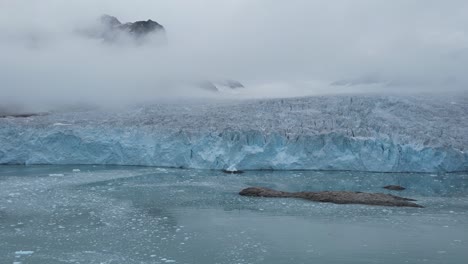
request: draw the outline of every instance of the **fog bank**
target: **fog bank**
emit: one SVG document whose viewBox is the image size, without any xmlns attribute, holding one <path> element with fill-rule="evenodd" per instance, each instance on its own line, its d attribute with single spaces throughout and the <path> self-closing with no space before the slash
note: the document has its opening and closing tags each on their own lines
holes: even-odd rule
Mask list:
<svg viewBox="0 0 468 264">
<path fill-rule="evenodd" d="M 290 1 L 244 0 L 151 1 L 147 0 L 126 1 L 120 0 L 91 1 L 27 0 L 0 0 L 0 106 L 24 105 L 39 109 L 50 104 L 68 104 L 81 103 L 117 105 L 176 97 L 243 98 L 310 95 L 328 93 L 383 92 L 467 92 L 468 78 L 464 71 L 468 63 L 468 2 L 460 0 L 448 1 L 403 1 L 364 0 L 348 1 L 340 0 L 326 1 L 294 0 Z M 167 33 L 167 45 L 135 45 L 127 43 L 105 43 L 100 40 L 87 38 L 78 32 L 91 27 L 102 14 L 114 15 L 124 22 L 152 19 L 163 25 Z M 242 82 L 247 88 L 228 94 L 214 94 L 195 87 L 195 81 L 233 79 Z"/>
</svg>

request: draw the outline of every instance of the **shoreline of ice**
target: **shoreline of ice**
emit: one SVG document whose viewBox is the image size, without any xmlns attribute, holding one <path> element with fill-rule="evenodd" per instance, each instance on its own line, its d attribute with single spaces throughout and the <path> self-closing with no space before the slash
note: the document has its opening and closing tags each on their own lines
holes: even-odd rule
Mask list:
<svg viewBox="0 0 468 264">
<path fill-rule="evenodd" d="M 456 104 L 452 104 L 453 98 L 441 99 L 431 99 L 423 97 L 371 96 L 322 96 L 318 97 L 240 101 L 225 103 L 188 104 L 182 105 L 162 104 L 132 108 L 113 112 L 96 110 L 61 113 L 18 119 L 0 119 L 0 164 L 71 164 L 133 165 L 201 169 L 225 169 L 233 167 L 239 170 L 329 170 L 391 172 L 445 172 L 468 171 L 468 154 L 465 150 L 468 144 L 468 102 L 463 96 Z M 57 123 L 67 123 L 67 126 L 56 126 Z"/>
</svg>

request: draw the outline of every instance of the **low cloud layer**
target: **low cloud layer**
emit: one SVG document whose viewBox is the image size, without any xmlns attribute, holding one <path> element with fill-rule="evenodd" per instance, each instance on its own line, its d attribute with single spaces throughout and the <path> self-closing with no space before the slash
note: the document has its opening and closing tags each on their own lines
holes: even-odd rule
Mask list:
<svg viewBox="0 0 468 264">
<path fill-rule="evenodd" d="M 194 97 L 214 96 L 191 85 L 194 80 L 212 80 L 233 79 L 241 81 L 246 87 L 236 95 L 243 98 L 281 96 L 293 96 L 323 93 L 382 92 L 468 91 L 468 77 L 465 73 L 468 60 L 468 4 L 465 0 L 442 1 L 423 0 L 407 1 L 361 0 L 351 1 L 341 0 L 325 1 L 297 0 L 287 1 L 253 0 L 199 0 L 193 1 L 177 0 L 165 1 L 135 0 L 72 1 L 48 0 L 1 0 L 0 8 L 0 105 L 12 104 L 41 105 L 54 102 L 69 103 L 123 104 L 175 96 Z M 111 44 L 81 36 L 78 31 L 93 25 L 102 13 L 114 15 L 124 22 L 152 19 L 166 27 L 168 42 L 166 46 L 151 45 Z"/>
</svg>

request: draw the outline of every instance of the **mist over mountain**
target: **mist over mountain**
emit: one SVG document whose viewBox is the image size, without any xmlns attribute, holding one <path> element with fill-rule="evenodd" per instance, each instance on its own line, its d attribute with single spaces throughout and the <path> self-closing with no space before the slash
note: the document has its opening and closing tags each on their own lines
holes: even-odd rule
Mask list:
<svg viewBox="0 0 468 264">
<path fill-rule="evenodd" d="M 445 3 L 437 1 L 311 1 L 295 0 L 286 2 L 262 0 L 254 1 L 241 0 L 159 1 L 138 0 L 134 1 L 63 1 L 53 0 L 37 1 L 27 0 L 21 1 L 5 0 L 0 3 L 0 78 L 2 82 L 0 102 L 1 106 L 12 105 L 41 111 L 55 105 L 91 104 L 117 106 L 173 98 L 258 98 L 350 93 L 432 93 L 449 92 L 462 93 L 467 91 L 468 79 L 464 71 L 468 62 L 468 6 L 466 1 L 456 0 Z M 225 89 L 217 84 L 233 79 L 247 89 Z M 199 82 L 211 82 L 218 92 L 213 93 L 210 89 L 200 89 Z M 143 34 L 151 27 L 156 34 Z M 90 34 L 94 37 L 84 37 L 83 32 Z M 103 14 L 111 15 L 101 19 Z"/>
<path fill-rule="evenodd" d="M 122 42 L 127 42 L 127 44 L 143 45 L 149 42 L 154 41 L 151 45 L 161 45 L 166 44 L 167 40 L 164 27 L 157 22 L 150 19 L 144 21 L 140 21 L 121 23 L 116 17 L 105 14 L 98 19 L 97 19 L 95 24 L 86 29 L 80 31 L 83 35 L 88 37 L 102 40 L 110 44 L 122 44 Z"/>
</svg>

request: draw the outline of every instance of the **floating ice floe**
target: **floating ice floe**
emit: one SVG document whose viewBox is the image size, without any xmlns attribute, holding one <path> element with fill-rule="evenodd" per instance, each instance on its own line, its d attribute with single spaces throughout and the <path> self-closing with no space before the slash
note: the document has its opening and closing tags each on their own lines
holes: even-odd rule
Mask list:
<svg viewBox="0 0 468 264">
<path fill-rule="evenodd" d="M 54 123 L 53 126 L 69 126 L 72 124 L 58 123 Z"/>
<path fill-rule="evenodd" d="M 34 251 L 27 251 L 19 250 L 21 251 L 17 251 L 16 250 L 15 255 L 30 255 L 34 253 Z"/>
<path fill-rule="evenodd" d="M 65 175 L 63 174 L 49 174 L 50 177 L 62 177 Z"/>
</svg>

